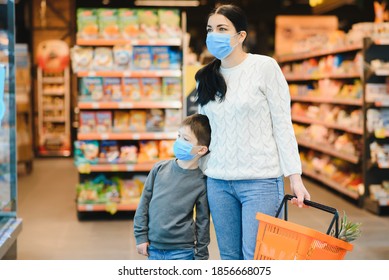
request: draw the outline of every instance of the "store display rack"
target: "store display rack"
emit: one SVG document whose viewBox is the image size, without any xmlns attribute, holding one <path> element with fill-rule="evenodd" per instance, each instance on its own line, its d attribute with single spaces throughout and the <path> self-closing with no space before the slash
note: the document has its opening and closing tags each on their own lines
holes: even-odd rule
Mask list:
<svg viewBox="0 0 389 280">
<path fill-rule="evenodd" d="M 73 69 L 78 81 L 79 89 L 76 120 L 78 121 L 77 138 L 75 145 L 75 164 L 79 173 L 79 183 L 77 187 L 77 215 L 80 220 L 99 213 L 104 216 L 107 212 L 113 214 L 136 210 L 145 178 L 156 162 L 166 158 L 172 158 L 172 145 L 177 136 L 177 128 L 183 117 L 183 37 L 186 27 L 186 14 L 176 9 L 161 9 L 156 7 L 145 9 L 78 9 L 77 14 L 82 14 L 87 10 L 88 15 L 94 15 L 87 25 L 93 25 L 99 29 L 99 34 L 91 37 L 80 32 L 86 25 L 78 20 L 78 31 L 75 48 L 71 52 L 81 54 L 85 50 L 113 52 L 113 60 L 116 54 L 130 55 L 131 64 L 123 69 L 113 66 L 95 68 L 93 61 L 88 68 Z M 169 21 L 168 25 L 175 29 L 176 35 L 159 34 L 158 36 L 147 36 L 127 38 L 121 35 L 111 38 L 102 33 L 105 24 L 117 25 L 122 32 L 129 29 L 138 31 L 142 28 L 136 23 L 142 19 L 139 13 L 143 12 Z M 152 65 L 161 59 L 163 65 L 150 67 L 142 65 L 135 66 L 136 49 L 146 50 L 147 54 L 158 50 L 164 52 L 151 61 Z M 179 81 L 179 94 L 170 95 L 165 98 L 168 79 Z M 150 88 L 143 83 L 156 80 L 162 90 L 162 95 L 145 94 Z M 172 51 L 180 58 L 174 65 L 166 64 L 166 50 Z M 105 92 L 102 98 L 95 92 L 85 98 L 86 87 L 92 92 L 97 87 Z M 149 28 L 161 31 L 162 25 L 157 21 Z M 88 119 L 98 120 L 95 129 L 88 125 Z M 148 57 L 144 58 L 144 54 L 139 54 L 141 63 L 149 64 Z M 136 82 L 135 87 L 127 88 L 125 81 Z M 132 18 L 120 19 L 120 13 L 130 14 Z M 156 116 L 154 127 L 149 127 L 149 120 Z M 122 25 L 131 22 L 131 28 L 127 29 Z M 115 96 L 115 90 L 121 92 L 121 97 Z M 93 157 L 88 156 L 88 149 L 94 153 Z M 133 90 L 141 92 L 134 97 Z M 104 119 L 106 127 L 99 126 Z M 173 16 L 169 19 L 165 18 L 168 13 Z M 94 80 L 98 85 L 89 86 Z M 167 120 L 169 114 L 171 118 L 173 124 Z M 143 125 L 136 124 L 141 119 Z M 106 81 L 114 83 L 107 86 Z M 108 17 L 102 13 L 111 13 Z M 108 88 L 111 94 L 105 94 Z M 76 61 L 73 55 L 72 64 Z M 144 116 L 146 120 L 146 128 L 144 124 Z M 117 15 L 112 18 L 112 12 Z M 152 84 L 152 93 L 155 88 Z M 123 96 L 128 91 L 129 95 Z"/>
<path fill-rule="evenodd" d="M 362 43 L 335 49 L 306 53 L 281 56 L 277 58 L 283 70 L 290 87 L 292 106 L 292 116 L 303 164 L 303 175 L 320 182 L 347 199 L 353 201 L 360 207 L 364 206 L 378 214 L 382 214 L 387 211 L 370 193 L 370 184 L 380 184 L 389 178 L 388 174 L 379 169 L 377 164 L 371 164 L 370 155 L 370 145 L 375 135 L 367 130 L 368 109 L 374 107 L 379 107 L 385 104 L 389 104 L 388 99 L 366 101 L 366 83 L 379 77 L 389 75 L 386 69 L 372 70 L 366 66 L 371 60 L 379 58 L 385 61 L 389 61 L 388 52 L 389 44 L 384 51 L 387 42 L 366 38 Z M 382 51 L 378 52 L 376 45 L 381 45 Z"/>
</svg>

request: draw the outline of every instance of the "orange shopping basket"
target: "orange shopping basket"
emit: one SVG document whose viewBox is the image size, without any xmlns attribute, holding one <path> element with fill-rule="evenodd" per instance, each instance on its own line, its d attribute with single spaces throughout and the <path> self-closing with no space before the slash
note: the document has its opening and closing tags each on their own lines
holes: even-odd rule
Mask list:
<svg viewBox="0 0 389 280">
<path fill-rule="evenodd" d="M 305 200 L 304 203 L 309 206 L 328 212 L 334 215 L 326 234 L 291 222 L 287 221 L 287 202 L 295 197 L 286 194 L 277 212 L 275 217 L 260 213 L 257 213 L 256 217 L 259 221 L 259 225 L 254 256 L 254 260 L 339 260 L 344 258 L 346 253 L 353 249 L 353 245 L 337 238 L 339 231 L 339 216 L 338 211 L 334 208 L 311 201 Z M 284 206 L 284 220 L 277 218 Z M 335 224 L 335 237 L 329 235 L 334 225 Z"/>
</svg>

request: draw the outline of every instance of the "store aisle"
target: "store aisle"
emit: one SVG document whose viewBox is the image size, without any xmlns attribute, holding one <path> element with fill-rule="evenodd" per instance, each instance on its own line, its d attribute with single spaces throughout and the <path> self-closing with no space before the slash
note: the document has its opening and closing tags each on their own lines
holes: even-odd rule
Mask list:
<svg viewBox="0 0 389 280">
<path fill-rule="evenodd" d="M 30 260 L 37 259 L 58 260 L 75 259 L 144 259 L 136 253 L 131 219 L 99 220 L 94 220 L 79 222 L 76 215 L 75 206 L 76 185 L 78 180 L 78 174 L 71 159 L 36 159 L 34 163 L 34 172 L 30 175 L 20 175 L 18 183 L 19 199 L 18 214 L 23 220 L 23 229 L 18 239 L 18 259 L 25 259 Z M 363 222 L 363 235 L 355 243 L 354 250 L 346 255 L 346 259 L 389 259 L 389 241 L 387 237 L 389 230 L 389 217 L 378 217 L 364 210 L 360 209 L 329 191 L 306 180 L 307 186 L 311 192 L 312 200 L 337 208 L 341 214 L 344 209 L 351 220 Z M 314 209 L 299 209 L 295 207 L 290 207 L 289 220 L 320 230 L 325 231 L 331 218 L 328 213 L 323 213 Z M 215 235 L 212 227 L 210 251 L 210 259 L 219 259 Z M 287 185 L 286 190 L 290 190 Z"/>
</svg>

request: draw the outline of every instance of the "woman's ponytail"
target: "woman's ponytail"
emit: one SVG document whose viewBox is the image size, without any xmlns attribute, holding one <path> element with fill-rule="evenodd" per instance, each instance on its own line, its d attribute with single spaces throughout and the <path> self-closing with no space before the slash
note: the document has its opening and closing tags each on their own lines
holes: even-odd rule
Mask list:
<svg viewBox="0 0 389 280">
<path fill-rule="evenodd" d="M 198 85 L 197 88 L 197 100 L 196 102 L 202 106 L 206 105 L 210 101 L 215 101 L 217 96 L 220 102 L 224 100 L 227 89 L 227 86 L 225 81 L 219 70 L 222 62 L 218 59 L 216 59 L 211 62 L 202 68 L 196 73 L 195 78 Z"/>
</svg>

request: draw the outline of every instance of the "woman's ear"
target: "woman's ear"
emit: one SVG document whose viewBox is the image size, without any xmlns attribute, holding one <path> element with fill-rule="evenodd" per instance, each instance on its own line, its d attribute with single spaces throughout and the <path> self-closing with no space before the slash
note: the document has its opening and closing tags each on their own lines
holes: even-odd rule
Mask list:
<svg viewBox="0 0 389 280">
<path fill-rule="evenodd" d="M 239 37 L 239 42 L 242 43 L 244 42 L 247 36 L 247 32 L 242 30 L 241 32 L 240 30 Z"/>
</svg>

